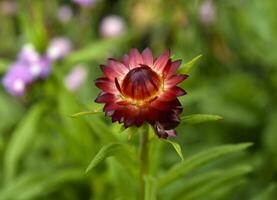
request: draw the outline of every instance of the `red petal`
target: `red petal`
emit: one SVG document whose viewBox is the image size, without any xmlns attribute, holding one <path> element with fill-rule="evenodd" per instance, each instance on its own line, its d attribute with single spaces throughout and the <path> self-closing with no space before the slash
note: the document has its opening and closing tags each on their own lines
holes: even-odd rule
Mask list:
<svg viewBox="0 0 277 200">
<path fill-rule="evenodd" d="M 186 91 L 179 87 L 176 86 L 169 89 L 171 90 L 175 93 L 177 97 L 182 96 L 186 94 Z"/>
<path fill-rule="evenodd" d="M 175 86 L 180 83 L 188 77 L 188 75 L 185 75 L 182 74 L 178 75 L 174 75 L 169 78 L 168 77 L 165 81 L 165 88 L 168 89 L 166 88 L 171 88 Z"/>
<path fill-rule="evenodd" d="M 128 106 L 128 108 L 125 108 L 124 113 L 124 125 L 126 128 L 131 126 L 133 123 L 134 125 L 134 123 L 139 116 L 139 109 L 133 106 Z"/>
<path fill-rule="evenodd" d="M 109 79 L 105 77 L 103 78 L 99 78 L 95 81 L 95 85 L 99 88 L 103 90 L 105 92 L 113 93 L 117 93 L 118 91 L 116 87 L 114 82 L 113 82 Z"/>
<path fill-rule="evenodd" d="M 105 105 L 103 109 L 105 113 L 106 112 L 114 110 L 119 109 L 119 105 L 118 105 L 114 103 L 109 103 L 105 104 Z"/>
<path fill-rule="evenodd" d="M 160 95 L 159 97 L 158 97 L 160 101 L 171 101 L 177 98 L 177 96 L 175 92 L 171 90 L 167 90 L 165 91 L 161 94 Z"/>
<path fill-rule="evenodd" d="M 153 58 L 152 51 L 148 48 L 147 48 L 143 50 L 142 55 L 143 60 L 145 65 L 147 65 L 151 67 L 152 65 L 153 67 Z"/>
<path fill-rule="evenodd" d="M 95 102 L 100 103 L 111 103 L 116 101 L 116 98 L 114 94 L 106 93 L 107 92 L 102 92 L 102 94 L 101 92 L 97 98 L 96 98 Z"/>
<path fill-rule="evenodd" d="M 175 74 L 176 74 L 177 69 L 180 67 L 182 61 L 181 60 L 177 60 L 173 62 L 169 64 L 168 62 L 167 66 L 164 68 L 163 75 L 164 73 L 164 77 L 169 77 Z"/>
<path fill-rule="evenodd" d="M 154 68 L 153 66 L 154 69 L 160 71 L 161 73 L 168 62 L 170 57 L 170 50 L 167 50 L 166 52 L 159 56 L 156 60 L 154 64 Z"/>
<path fill-rule="evenodd" d="M 152 102 L 151 103 L 151 107 L 161 111 L 169 111 L 172 107 L 170 103 L 170 102 L 161 101 L 159 98 L 157 99 Z"/>
<path fill-rule="evenodd" d="M 112 122 L 116 122 L 117 121 L 121 123 L 123 119 L 124 119 L 123 114 L 121 110 L 115 110 L 114 114 L 112 116 Z"/>
<path fill-rule="evenodd" d="M 143 64 L 143 60 L 141 54 L 137 51 L 139 50 L 132 48 L 134 49 L 131 49 L 129 56 L 129 63 L 130 69 L 135 68 L 140 66 L 140 64 Z"/>
<path fill-rule="evenodd" d="M 145 112 L 145 116 L 147 120 L 150 124 L 155 124 L 155 123 L 157 120 L 159 116 L 159 111 L 153 108 L 149 108 L 148 111 Z"/>
<path fill-rule="evenodd" d="M 108 60 L 108 66 L 112 68 L 115 72 L 116 71 L 122 75 L 124 75 L 128 73 L 129 69 L 122 63 L 114 59 L 110 58 Z"/>
<path fill-rule="evenodd" d="M 114 81 L 114 78 L 120 78 L 124 76 L 124 73 L 119 72 L 121 71 L 116 70 L 113 68 L 109 66 L 101 65 L 100 64 L 101 69 L 106 77 L 107 77 L 111 80 Z"/>
<path fill-rule="evenodd" d="M 123 61 L 124 65 L 130 69 L 129 64 L 129 57 L 126 53 L 123 57 Z"/>
</svg>

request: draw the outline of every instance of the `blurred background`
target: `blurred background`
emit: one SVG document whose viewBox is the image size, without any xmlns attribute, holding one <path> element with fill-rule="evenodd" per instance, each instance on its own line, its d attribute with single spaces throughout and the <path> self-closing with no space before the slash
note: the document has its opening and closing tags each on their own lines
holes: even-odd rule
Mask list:
<svg viewBox="0 0 277 200">
<path fill-rule="evenodd" d="M 44 1 L 40 0 L 0 0 L 0 75 L 2 83 L 0 89 L 0 199 L 19 199 L 64 199 L 68 200 L 83 199 L 136 199 L 137 189 L 136 182 L 130 174 L 137 169 L 123 158 L 119 160 L 110 158 L 88 174 L 83 173 L 92 158 L 102 146 L 115 141 L 125 141 L 136 148 L 138 137 L 135 133 L 131 140 L 127 141 L 127 131 L 120 132 L 120 126 L 105 118 L 101 114 L 75 119 L 69 118 L 73 113 L 100 108 L 93 102 L 99 91 L 92 82 L 101 75 L 99 64 L 104 64 L 109 56 L 119 59 L 133 47 L 137 48 L 141 51 L 146 47 L 150 47 L 156 57 L 169 47 L 175 59 L 182 59 L 184 64 L 198 55 L 203 55 L 190 72 L 190 77 L 181 84 L 188 94 L 180 98 L 184 108 L 183 115 L 198 113 L 215 114 L 223 116 L 224 120 L 196 125 L 181 125 L 177 128 L 178 136 L 175 140 L 181 145 L 185 158 L 214 146 L 231 143 L 254 142 L 253 146 L 245 152 L 232 155 L 212 163 L 185 177 L 181 177 L 171 186 L 158 191 L 158 199 L 249 199 L 253 200 L 276 199 L 277 159 L 277 72 L 277 5 L 275 0 L 190 0 L 58 0 Z M 151 167 L 154 176 L 159 176 L 179 161 L 174 149 L 164 142 L 156 141 L 152 151 Z M 234 176 L 204 191 L 203 187 L 220 176 L 202 180 L 203 174 L 216 170 L 244 164 L 251 165 L 252 171 L 242 176 Z M 181 188 L 190 182 L 190 188 Z"/>
</svg>

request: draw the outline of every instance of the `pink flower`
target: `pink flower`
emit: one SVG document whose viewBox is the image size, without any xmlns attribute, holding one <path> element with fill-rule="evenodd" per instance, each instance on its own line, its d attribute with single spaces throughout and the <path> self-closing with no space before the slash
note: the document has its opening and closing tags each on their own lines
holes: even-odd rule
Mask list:
<svg viewBox="0 0 277 200">
<path fill-rule="evenodd" d="M 107 38 L 117 37 L 121 35 L 125 32 L 126 26 L 125 28 L 125 23 L 121 17 L 119 16 L 113 15 L 109 15 L 111 16 L 106 16 L 102 21 L 100 25 L 100 33 L 102 37 Z"/>
<path fill-rule="evenodd" d="M 64 81 L 65 85 L 66 86 L 68 90 L 73 91 L 77 90 L 83 83 L 85 80 L 87 76 L 87 70 L 84 66 L 80 65 L 78 65 L 72 69 L 66 77 Z"/>
<path fill-rule="evenodd" d="M 52 61 L 57 61 L 55 60 L 61 59 L 70 53 L 72 49 L 72 44 L 70 40 L 64 37 L 58 37 L 51 40 L 48 48 L 46 54 L 47 58 Z"/>
</svg>

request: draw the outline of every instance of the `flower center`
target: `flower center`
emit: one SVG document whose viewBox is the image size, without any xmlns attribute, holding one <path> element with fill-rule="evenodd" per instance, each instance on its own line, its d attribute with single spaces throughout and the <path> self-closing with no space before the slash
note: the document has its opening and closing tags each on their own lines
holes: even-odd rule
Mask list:
<svg viewBox="0 0 277 200">
<path fill-rule="evenodd" d="M 152 99 L 156 97 L 161 87 L 161 80 L 158 74 L 154 72 L 151 68 L 145 65 L 141 65 L 141 67 L 133 68 L 135 69 L 130 70 L 124 78 L 121 87 L 123 95 L 128 98 L 128 97 L 134 100 L 141 101 L 147 101 Z"/>
</svg>

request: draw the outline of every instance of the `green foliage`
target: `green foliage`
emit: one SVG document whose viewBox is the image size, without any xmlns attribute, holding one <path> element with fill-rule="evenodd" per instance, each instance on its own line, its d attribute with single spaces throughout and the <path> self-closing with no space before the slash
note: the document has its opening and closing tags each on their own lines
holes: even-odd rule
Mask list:
<svg viewBox="0 0 277 200">
<path fill-rule="evenodd" d="M 182 116 L 181 119 L 181 123 L 184 124 L 195 124 L 207 122 L 211 121 L 215 121 L 223 119 L 221 116 L 216 115 L 200 114 L 192 114 L 194 115 Z"/>
<path fill-rule="evenodd" d="M 44 55 L 50 40 L 55 37 L 64 36 L 73 41 L 73 51 L 63 59 L 53 63 L 53 72 L 47 79 L 38 81 L 27 88 L 27 95 L 17 98 L 10 95 L 0 86 L 0 178 L 0 199 L 59 200 L 93 199 L 98 200 L 120 199 L 132 200 L 138 199 L 141 185 L 140 180 L 138 138 L 142 131 L 134 127 L 129 128 L 113 123 L 101 113 L 102 105 L 96 106 L 92 103 L 99 91 L 93 84 L 93 80 L 100 76 L 99 64 L 104 64 L 109 57 L 119 59 L 133 47 L 142 50 L 149 46 L 156 57 L 169 47 L 173 55 L 172 60 L 182 59 L 182 65 L 178 72 L 191 75 L 180 86 L 187 91 L 187 95 L 179 98 L 184 108 L 181 118 L 181 126 L 177 127 L 178 137 L 166 141 L 158 140 L 152 129 L 149 145 L 149 168 L 144 180 L 145 199 L 236 200 L 240 199 L 261 200 L 274 200 L 276 196 L 277 148 L 275 144 L 277 137 L 277 69 L 277 7 L 276 0 L 212 1 L 141 1 L 122 0 L 112 1 L 102 0 L 89 7 L 82 7 L 72 1 L 38 1 L 18 0 L 18 1 L 0 1 L 0 40 L 0 81 L 8 70 L 11 63 L 14 63 L 23 44 L 31 43 Z M 100 28 L 103 17 L 115 13 L 125 20 L 125 33 L 118 37 L 108 38 L 103 37 Z M 65 85 L 65 79 L 71 69 L 80 64 L 84 65 L 88 73 L 87 78 L 77 91 L 69 91 Z M 59 18 L 62 5 L 72 10 L 72 17 L 67 21 L 61 21 Z M 203 8 L 210 8 L 212 19 L 200 15 Z M 212 7 L 202 5 L 206 2 L 213 2 Z M 84 173 L 90 162 L 89 173 Z M 254 145 L 245 152 L 250 143 Z M 215 113 L 215 115 L 193 113 Z"/>
<path fill-rule="evenodd" d="M 76 118 L 83 116 L 90 115 L 99 114 L 104 112 L 100 111 L 96 110 L 97 111 L 85 111 L 81 112 L 71 115 L 71 117 Z"/>
<path fill-rule="evenodd" d="M 44 112 L 46 107 L 46 105 L 43 101 L 43 103 L 35 105 L 25 116 L 17 127 L 12 136 L 7 147 L 4 158 L 4 169 L 5 179 L 8 183 L 9 182 L 14 178 L 17 168 L 18 165 L 22 155 L 23 155 L 26 150 L 31 143 L 35 136 L 36 133 L 37 135 L 39 131 L 38 129 L 39 123 Z"/>
<path fill-rule="evenodd" d="M 166 142 L 167 142 L 172 145 L 178 155 L 183 162 L 184 159 L 181 147 L 178 143 L 168 140 L 163 140 Z"/>
<path fill-rule="evenodd" d="M 95 157 L 92 160 L 86 170 L 86 173 L 90 171 L 92 169 L 98 164 L 108 157 L 112 156 L 121 151 L 127 151 L 127 149 L 125 145 L 117 143 L 113 143 L 102 147 Z"/>
<path fill-rule="evenodd" d="M 177 178 L 188 174 L 197 169 L 201 167 L 205 164 L 211 161 L 235 152 L 243 150 L 252 145 L 251 143 L 244 143 L 246 144 L 230 145 L 226 145 L 219 147 L 212 148 L 198 154 L 188 159 L 181 163 L 177 164 L 170 169 L 166 174 L 160 177 L 159 182 L 159 186 L 162 187 L 166 186 Z"/>
<path fill-rule="evenodd" d="M 188 62 L 183 65 L 185 66 L 183 66 L 179 69 L 179 73 L 184 74 L 188 74 L 193 66 L 195 65 L 202 56 L 203 55 L 199 55 L 197 56 Z"/>
<path fill-rule="evenodd" d="M 145 200 L 156 200 L 157 198 L 157 181 L 154 177 L 150 176 L 146 176 L 145 179 Z"/>
</svg>

